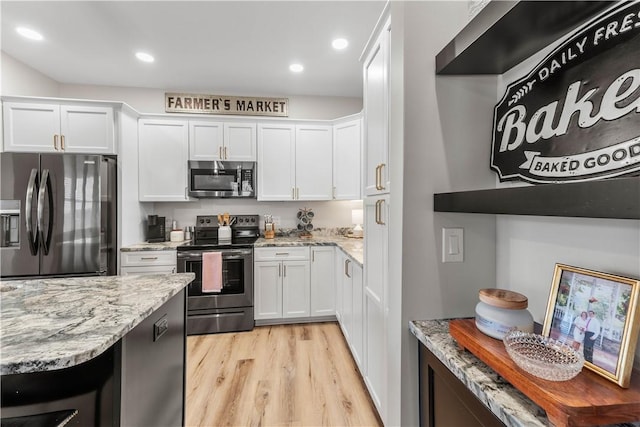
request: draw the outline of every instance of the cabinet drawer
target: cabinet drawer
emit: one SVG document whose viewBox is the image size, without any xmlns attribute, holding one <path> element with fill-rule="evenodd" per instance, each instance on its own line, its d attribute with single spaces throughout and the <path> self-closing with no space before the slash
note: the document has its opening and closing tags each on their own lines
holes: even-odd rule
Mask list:
<svg viewBox="0 0 640 427">
<path fill-rule="evenodd" d="M 176 266 L 176 251 L 147 251 L 125 252 L 121 252 L 121 267 L 138 266 Z"/>
<path fill-rule="evenodd" d="M 273 247 L 271 248 L 256 248 L 255 250 L 254 257 L 255 261 L 263 261 L 286 260 L 309 260 L 309 247 Z"/>
</svg>

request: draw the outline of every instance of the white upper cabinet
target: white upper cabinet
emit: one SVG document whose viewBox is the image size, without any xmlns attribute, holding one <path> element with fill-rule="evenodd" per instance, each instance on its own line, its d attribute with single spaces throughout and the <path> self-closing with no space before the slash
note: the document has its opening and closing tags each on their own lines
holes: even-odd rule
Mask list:
<svg viewBox="0 0 640 427">
<path fill-rule="evenodd" d="M 210 121 L 189 121 L 189 159 L 199 161 L 224 160 L 224 141 L 223 139 L 224 127 L 222 122 Z"/>
<path fill-rule="evenodd" d="M 203 121 L 189 121 L 189 159 L 203 161 L 221 160 L 234 161 L 256 161 L 256 123 L 225 123 L 217 121 Z"/>
<path fill-rule="evenodd" d="M 138 143 L 139 155 L 139 201 L 186 201 L 190 200 L 187 195 L 188 172 L 187 167 L 189 131 L 187 122 L 179 120 L 139 119 L 139 139 Z"/>
<path fill-rule="evenodd" d="M 256 123 L 224 123 L 224 160 L 235 161 L 256 161 L 256 151 L 257 147 L 256 140 Z"/>
<path fill-rule="evenodd" d="M 334 125 L 333 132 L 333 198 L 337 200 L 352 200 L 361 199 L 361 118 L 347 122 Z"/>
<path fill-rule="evenodd" d="M 58 152 L 100 154 L 115 154 L 114 127 L 113 107 L 98 105 L 76 105 L 24 102 L 3 102 L 4 133 L 4 151 L 13 152 Z"/>
<path fill-rule="evenodd" d="M 332 200 L 332 127 L 320 125 L 296 125 L 295 162 L 296 177 L 295 200 Z"/>
<path fill-rule="evenodd" d="M 282 201 L 297 200 L 332 200 L 332 126 L 326 125 L 298 125 L 274 124 L 259 124 L 258 129 L 258 200 Z"/>
<path fill-rule="evenodd" d="M 388 193 L 390 188 L 389 175 L 389 111 L 388 107 L 389 99 L 389 58 L 390 24 L 388 24 L 378 37 L 364 63 L 364 91 L 363 95 L 364 111 L 364 137 L 365 155 L 364 188 L 365 196 Z"/>
<path fill-rule="evenodd" d="M 265 201 L 273 201 L 294 200 L 295 194 L 295 126 L 282 124 L 258 124 L 258 162 L 257 166 L 258 172 L 258 200 Z"/>
</svg>

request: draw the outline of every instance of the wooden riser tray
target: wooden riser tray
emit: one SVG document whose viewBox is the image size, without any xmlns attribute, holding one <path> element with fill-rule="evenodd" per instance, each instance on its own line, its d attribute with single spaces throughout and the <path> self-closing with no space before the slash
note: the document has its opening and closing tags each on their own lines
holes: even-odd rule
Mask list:
<svg viewBox="0 0 640 427">
<path fill-rule="evenodd" d="M 640 373 L 633 371 L 631 378 L 631 383 L 629 389 L 624 389 L 589 370 L 583 368 L 582 372 L 569 381 L 555 382 L 542 379 L 527 373 L 515 364 L 506 351 L 503 342 L 485 335 L 476 328 L 474 319 L 452 319 L 449 324 L 450 334 L 460 346 L 472 353 L 512 385 L 545 410 L 550 421 L 556 426 L 588 426 L 640 421 Z"/>
</svg>

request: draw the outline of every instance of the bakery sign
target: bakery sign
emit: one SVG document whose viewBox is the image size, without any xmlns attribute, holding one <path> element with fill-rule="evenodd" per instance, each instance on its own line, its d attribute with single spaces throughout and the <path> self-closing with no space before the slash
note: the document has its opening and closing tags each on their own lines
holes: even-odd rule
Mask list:
<svg viewBox="0 0 640 427">
<path fill-rule="evenodd" d="M 251 97 L 229 96 L 188 94 L 181 93 L 165 93 L 165 111 L 169 113 L 187 113 L 210 114 L 245 115 L 275 116 L 288 117 L 288 98 L 280 98 Z"/>
<path fill-rule="evenodd" d="M 534 183 L 573 181 L 584 181 L 640 172 L 640 1 L 623 3 L 588 22 L 555 48 L 534 68 L 524 77 L 510 84 L 494 112 L 491 168 L 497 172 L 501 181 L 522 180 Z"/>
</svg>

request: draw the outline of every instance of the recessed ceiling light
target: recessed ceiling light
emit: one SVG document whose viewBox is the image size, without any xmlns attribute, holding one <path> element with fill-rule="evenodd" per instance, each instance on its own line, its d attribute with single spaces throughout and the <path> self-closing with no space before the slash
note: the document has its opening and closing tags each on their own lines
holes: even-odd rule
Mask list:
<svg viewBox="0 0 640 427">
<path fill-rule="evenodd" d="M 141 61 L 149 63 L 154 62 L 154 60 L 155 60 L 153 56 L 147 53 L 143 52 L 137 52 L 136 55 L 137 58 Z"/>
<path fill-rule="evenodd" d="M 38 32 L 28 28 L 24 27 L 17 27 L 16 30 L 18 33 L 24 37 L 29 39 L 38 41 L 43 40 L 43 36 L 39 33 Z"/>
<path fill-rule="evenodd" d="M 304 69 L 303 65 L 295 63 L 296 64 L 291 64 L 289 68 L 290 70 L 290 71 L 298 73 L 303 71 Z"/>
<path fill-rule="evenodd" d="M 332 47 L 337 50 L 341 50 L 346 48 L 348 45 L 349 44 L 347 40 L 343 38 L 339 38 L 332 41 Z"/>
</svg>

